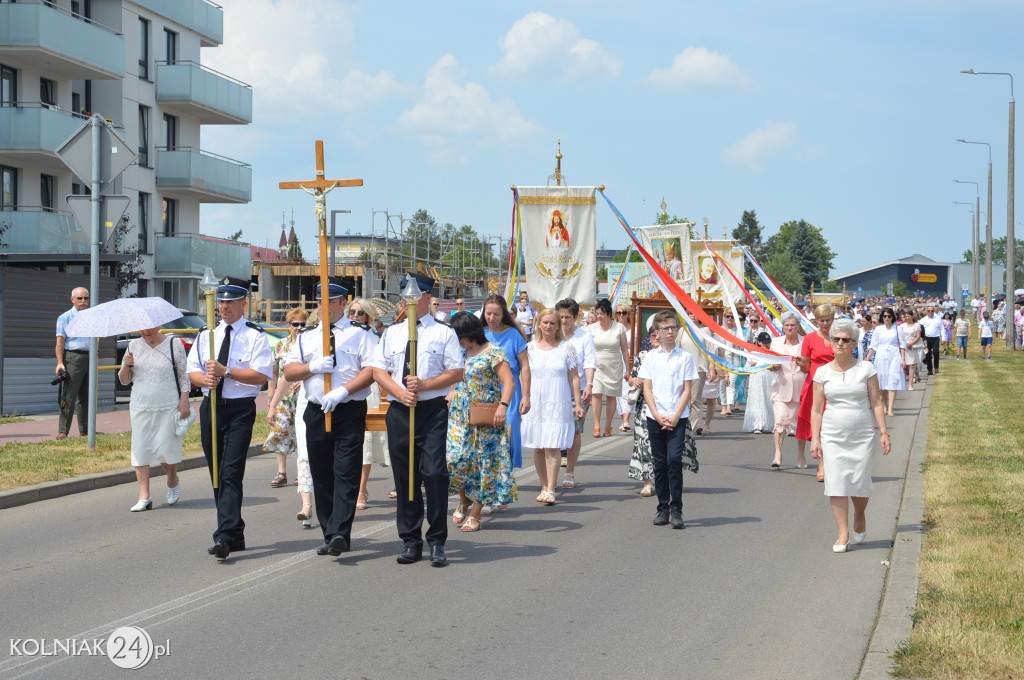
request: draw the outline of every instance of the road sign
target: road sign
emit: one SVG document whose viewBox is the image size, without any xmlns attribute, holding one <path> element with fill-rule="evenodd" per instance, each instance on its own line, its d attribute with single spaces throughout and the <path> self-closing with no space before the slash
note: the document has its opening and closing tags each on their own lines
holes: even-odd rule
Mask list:
<svg viewBox="0 0 1024 680">
<path fill-rule="evenodd" d="M 962 296 L 968 296 L 969 294 L 969 288 L 966 286 L 962 286 L 962 290 L 961 292 Z"/>
<path fill-rule="evenodd" d="M 95 114 L 86 122 L 57 149 L 56 154 L 88 186 L 96 179 L 105 185 L 117 177 L 136 161 L 137 154 L 106 120 Z M 93 177 L 92 141 L 91 134 L 94 121 L 99 121 L 100 141 L 100 175 L 97 179 Z"/>
<path fill-rule="evenodd" d="M 101 230 L 108 228 L 111 232 L 104 231 L 105 236 L 99 239 L 101 243 L 106 242 L 114 228 L 125 213 L 130 204 L 130 197 L 122 195 L 111 195 L 109 196 L 101 196 Z M 87 195 L 73 195 L 65 197 L 69 208 L 85 234 L 91 233 L 91 197 Z"/>
</svg>

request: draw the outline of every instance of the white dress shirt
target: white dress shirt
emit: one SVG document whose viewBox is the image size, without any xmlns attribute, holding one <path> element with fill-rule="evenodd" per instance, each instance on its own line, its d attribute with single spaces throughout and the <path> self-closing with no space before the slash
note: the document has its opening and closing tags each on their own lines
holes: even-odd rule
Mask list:
<svg viewBox="0 0 1024 680">
<path fill-rule="evenodd" d="M 577 328 L 572 337 L 568 339 L 574 347 L 578 358 L 577 367 L 578 373 L 581 381 L 580 388 L 582 392 L 586 389 L 587 382 L 585 374 L 586 369 L 596 369 L 597 365 L 595 344 L 593 335 L 584 328 Z"/>
<path fill-rule="evenodd" d="M 430 314 L 419 318 L 417 330 L 416 375 L 423 380 L 434 378 L 448 370 L 465 368 L 461 349 L 454 328 L 438 323 Z M 375 368 L 387 370 L 396 383 L 404 387 L 402 377 L 405 358 L 405 350 L 409 339 L 407 319 L 388 327 L 376 347 L 371 364 Z M 419 400 L 423 401 L 448 395 L 449 386 L 438 389 L 419 391 Z M 397 397 L 388 393 L 388 400 L 398 402 Z"/>
<path fill-rule="evenodd" d="M 924 330 L 924 337 L 939 337 L 942 329 L 942 318 L 936 314 L 931 317 L 924 315 L 919 321 Z"/>
<path fill-rule="evenodd" d="M 669 352 L 659 346 L 646 354 L 638 372 L 638 378 L 651 381 L 651 389 L 658 412 L 664 416 L 671 416 L 678 405 L 687 381 L 693 381 L 699 378 L 694 360 L 689 353 L 676 346 Z M 684 407 L 681 417 L 683 419 L 689 417 L 689 401 Z M 644 413 L 645 417 L 653 419 L 649 406 L 645 404 Z"/>
<path fill-rule="evenodd" d="M 377 342 L 376 337 L 370 331 L 343 318 L 335 323 L 332 332 L 334 337 L 336 363 L 331 375 L 331 388 L 335 389 L 343 386 L 352 380 L 366 367 L 370 365 Z M 300 332 L 286 360 L 286 364 L 298 363 L 307 364 L 310 360 L 323 356 L 323 332 L 321 326 L 317 324 Z M 302 381 L 307 400 L 320 405 L 323 401 L 324 387 L 323 374 L 315 374 Z M 364 400 L 370 395 L 371 386 L 367 385 L 364 389 L 352 393 L 339 403 Z"/>
<path fill-rule="evenodd" d="M 268 380 L 272 377 L 273 357 L 266 334 L 261 328 L 249 326 L 246 319 L 240 318 L 231 325 L 232 329 L 228 360 L 226 367 L 232 369 L 254 369 L 266 376 Z M 210 358 L 208 329 L 199 333 L 188 355 L 187 369 L 189 373 L 198 372 L 206 373 L 206 363 Z M 225 399 L 250 398 L 258 396 L 263 385 L 250 385 L 232 379 L 224 378 L 221 395 Z M 218 358 L 223 341 L 227 324 L 221 319 L 214 331 L 214 360 Z M 202 387 L 204 395 L 209 396 L 209 388 Z"/>
</svg>

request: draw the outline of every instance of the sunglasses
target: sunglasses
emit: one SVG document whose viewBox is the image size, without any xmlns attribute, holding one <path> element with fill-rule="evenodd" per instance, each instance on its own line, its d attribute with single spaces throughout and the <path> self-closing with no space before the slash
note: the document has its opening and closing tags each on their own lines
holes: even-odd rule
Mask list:
<svg viewBox="0 0 1024 680">
<path fill-rule="evenodd" d="M 302 328 L 306 326 L 306 323 L 302 321 L 292 321 L 294 322 L 290 322 L 290 326 L 296 328 Z"/>
<path fill-rule="evenodd" d="M 628 315 L 628 312 L 626 311 L 618 311 L 614 313 L 617 315 Z"/>
<path fill-rule="evenodd" d="M 348 312 L 348 316 L 353 316 L 362 317 L 366 316 L 366 312 L 363 310 L 349 310 Z"/>
<path fill-rule="evenodd" d="M 836 337 L 831 339 L 832 344 L 848 344 L 853 342 L 852 338 L 844 337 Z"/>
</svg>

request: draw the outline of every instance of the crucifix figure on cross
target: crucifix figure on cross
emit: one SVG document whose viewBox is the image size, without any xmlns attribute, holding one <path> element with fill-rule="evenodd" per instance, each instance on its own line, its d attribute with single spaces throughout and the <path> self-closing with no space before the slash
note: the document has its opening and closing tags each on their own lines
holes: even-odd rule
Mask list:
<svg viewBox="0 0 1024 680">
<path fill-rule="evenodd" d="M 279 189 L 301 189 L 314 197 L 318 228 L 320 261 L 320 279 L 322 295 L 322 312 L 326 314 L 329 284 L 328 277 L 334 273 L 328 271 L 326 212 L 326 194 L 338 187 L 363 186 L 363 179 L 325 180 L 323 145 L 322 140 L 315 140 L 316 180 L 310 181 L 279 182 Z M 320 322 L 323 335 L 323 348 L 330 347 L 331 325 L 329 318 Z M 323 374 L 325 395 L 331 388 L 331 374 Z M 331 413 L 327 411 L 325 419 L 326 432 L 331 432 Z"/>
</svg>

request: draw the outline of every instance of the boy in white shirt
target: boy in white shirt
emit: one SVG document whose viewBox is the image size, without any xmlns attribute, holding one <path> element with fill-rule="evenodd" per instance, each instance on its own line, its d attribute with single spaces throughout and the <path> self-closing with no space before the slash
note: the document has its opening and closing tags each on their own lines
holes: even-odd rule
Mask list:
<svg viewBox="0 0 1024 680">
<path fill-rule="evenodd" d="M 654 325 L 661 346 L 648 352 L 638 371 L 638 376 L 643 382 L 647 423 L 654 469 L 655 489 L 658 499 L 657 513 L 653 521 L 654 526 L 662 526 L 670 523 L 676 529 L 684 529 L 682 513 L 682 472 L 685 468 L 697 473 L 698 467 L 692 436 L 688 438 L 690 391 L 698 375 L 693 358 L 675 344 L 681 324 L 675 313 L 667 310 L 658 313 L 654 318 Z"/>
</svg>

